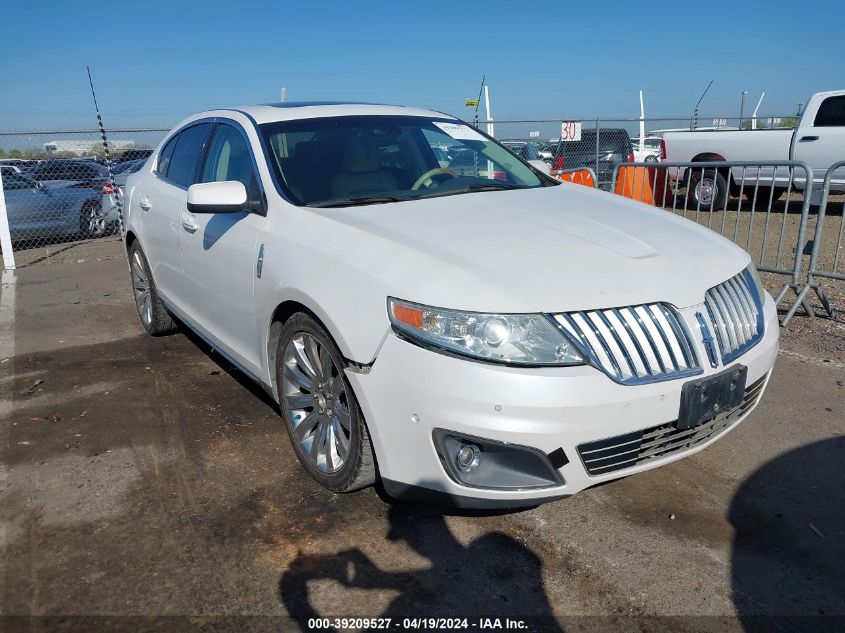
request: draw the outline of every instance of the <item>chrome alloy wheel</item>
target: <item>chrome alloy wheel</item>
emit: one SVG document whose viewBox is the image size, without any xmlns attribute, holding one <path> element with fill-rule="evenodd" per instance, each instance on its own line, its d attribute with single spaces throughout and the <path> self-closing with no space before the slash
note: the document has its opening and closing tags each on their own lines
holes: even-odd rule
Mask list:
<svg viewBox="0 0 845 633">
<path fill-rule="evenodd" d="M 349 399 L 341 371 L 335 364 L 328 349 L 314 336 L 304 331 L 296 334 L 286 346 L 283 359 L 282 394 L 286 414 L 294 440 L 310 463 L 322 472 L 335 473 L 343 467 L 350 450 L 352 422 Z"/>
<path fill-rule="evenodd" d="M 101 207 L 99 204 L 92 204 L 88 206 L 85 219 L 87 234 L 95 236 L 104 235 L 106 228 L 106 219 Z"/>
<path fill-rule="evenodd" d="M 139 251 L 135 249 L 132 254 L 131 269 L 131 274 L 136 305 L 141 319 L 145 326 L 149 327 L 152 321 L 153 313 L 152 297 L 150 290 L 150 286 L 145 267 Z"/>
</svg>

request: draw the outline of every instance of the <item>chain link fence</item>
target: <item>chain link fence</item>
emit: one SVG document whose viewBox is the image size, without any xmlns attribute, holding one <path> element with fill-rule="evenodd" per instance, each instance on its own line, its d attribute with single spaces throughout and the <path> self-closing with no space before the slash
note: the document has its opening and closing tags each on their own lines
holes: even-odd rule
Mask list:
<svg viewBox="0 0 845 633">
<path fill-rule="evenodd" d="M 613 172 L 620 165 L 627 162 L 658 162 L 662 159 L 661 138 L 666 132 L 697 130 L 724 130 L 786 128 L 796 125 L 797 117 L 770 117 L 753 119 L 749 117 L 700 117 L 696 118 L 651 118 L 643 120 L 632 118 L 606 119 L 567 119 L 507 120 L 491 122 L 494 136 L 524 158 L 545 160 L 556 177 L 564 170 L 586 167 L 594 171 L 599 189 L 610 190 Z M 491 126 L 489 121 L 475 121 L 476 125 L 489 131 Z"/>
<path fill-rule="evenodd" d="M 15 132 L 0 132 L 0 175 L 12 250 L 17 251 L 27 250 L 28 260 L 46 257 L 58 247 L 82 240 L 91 240 L 119 234 L 120 208 L 123 187 L 129 174 L 140 168 L 167 131 L 161 128 L 112 130 L 108 132 L 108 157 L 98 129 Z"/>
</svg>

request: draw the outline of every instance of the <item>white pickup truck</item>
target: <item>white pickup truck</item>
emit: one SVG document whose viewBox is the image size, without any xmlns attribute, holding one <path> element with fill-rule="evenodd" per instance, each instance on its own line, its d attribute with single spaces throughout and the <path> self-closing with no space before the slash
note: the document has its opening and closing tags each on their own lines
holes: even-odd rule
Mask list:
<svg viewBox="0 0 845 633">
<path fill-rule="evenodd" d="M 664 137 L 667 162 L 742 161 L 769 161 L 794 160 L 807 162 L 813 172 L 813 189 L 820 188 L 826 172 L 832 164 L 845 159 L 845 90 L 813 93 L 798 124 L 794 129 L 668 132 Z M 688 176 L 683 169 L 670 169 L 670 177 L 690 185 L 688 189 L 694 202 L 720 207 L 726 200 L 729 189 L 736 193 L 742 182 L 744 168 L 736 167 L 730 170 L 693 170 Z M 759 181 L 758 196 L 771 194 L 769 187 L 774 187 L 774 199 L 780 198 L 789 183 L 789 169 L 761 168 L 758 178 L 757 170 L 750 168 L 745 170 L 744 192 L 753 191 L 755 181 Z M 836 172 L 831 188 L 836 191 L 845 191 L 845 169 Z M 803 189 L 806 178 L 803 170 L 796 170 L 793 188 Z"/>
</svg>

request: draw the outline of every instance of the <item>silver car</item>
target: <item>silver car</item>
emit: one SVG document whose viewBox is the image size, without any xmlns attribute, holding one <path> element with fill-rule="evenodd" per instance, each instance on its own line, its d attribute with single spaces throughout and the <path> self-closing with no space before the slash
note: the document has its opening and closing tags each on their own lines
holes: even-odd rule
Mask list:
<svg viewBox="0 0 845 633">
<path fill-rule="evenodd" d="M 13 240 L 44 239 L 74 235 L 89 237 L 101 234 L 105 226 L 99 197 L 96 192 L 84 188 L 46 187 L 41 183 L 22 174 L 4 173 L 2 179 L 10 232 Z"/>
</svg>

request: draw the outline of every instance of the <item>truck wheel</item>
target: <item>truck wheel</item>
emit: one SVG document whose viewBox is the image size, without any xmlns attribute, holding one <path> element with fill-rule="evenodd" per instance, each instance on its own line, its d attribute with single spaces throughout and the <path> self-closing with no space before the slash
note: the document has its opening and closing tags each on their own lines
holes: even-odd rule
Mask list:
<svg viewBox="0 0 845 633">
<path fill-rule="evenodd" d="M 160 298 L 147 261 L 137 242 L 131 246 L 129 254 L 131 278 L 136 305 L 141 322 L 146 331 L 153 336 L 160 336 L 175 331 L 177 327 Z"/>
<path fill-rule="evenodd" d="M 692 173 L 689 179 L 688 193 L 690 205 L 696 209 L 705 210 L 720 210 L 724 209 L 728 196 L 728 184 L 724 176 L 718 171 L 713 169 L 701 171 L 691 167 Z"/>
<path fill-rule="evenodd" d="M 289 437 L 297 457 L 309 475 L 324 487 L 335 492 L 350 492 L 373 484 L 376 477 L 375 461 L 366 425 L 355 395 L 344 373 L 345 362 L 338 348 L 326 331 L 311 316 L 298 312 L 285 322 L 279 340 L 276 357 L 277 390 Z"/>
</svg>

